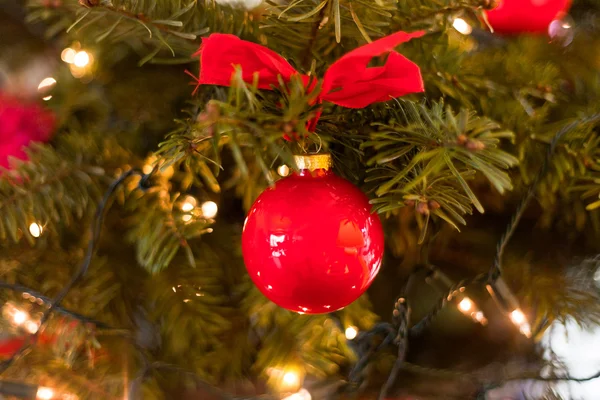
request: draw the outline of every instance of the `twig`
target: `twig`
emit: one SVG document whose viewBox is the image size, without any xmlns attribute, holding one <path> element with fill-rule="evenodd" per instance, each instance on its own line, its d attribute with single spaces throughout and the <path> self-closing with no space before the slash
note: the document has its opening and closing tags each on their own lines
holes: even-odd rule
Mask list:
<svg viewBox="0 0 600 400">
<path fill-rule="evenodd" d="M 319 31 L 323 26 L 326 23 L 328 16 L 325 14 L 330 11 L 331 5 L 331 0 L 326 0 L 330 2 L 319 11 L 318 17 L 312 28 L 310 39 L 307 45 L 303 59 L 302 64 L 308 68 L 310 64 L 312 49 L 316 41 Z"/>
<path fill-rule="evenodd" d="M 196 39 L 196 36 L 187 38 L 176 34 L 169 26 L 152 21 L 152 19 L 142 14 L 136 14 L 124 9 L 115 7 L 110 4 L 107 4 L 100 2 L 81 0 L 79 3 L 84 7 L 92 9 L 92 8 L 104 10 L 115 14 L 119 16 L 142 24 L 148 29 L 147 24 L 169 35 L 171 35 L 191 41 Z"/>
</svg>

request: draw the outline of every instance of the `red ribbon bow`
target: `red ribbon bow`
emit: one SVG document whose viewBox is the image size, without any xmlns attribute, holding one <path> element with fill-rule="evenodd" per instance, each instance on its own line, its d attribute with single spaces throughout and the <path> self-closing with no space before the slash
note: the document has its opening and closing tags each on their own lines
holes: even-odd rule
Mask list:
<svg viewBox="0 0 600 400">
<path fill-rule="evenodd" d="M 362 108 L 373 103 L 386 101 L 407 94 L 425 91 L 419 67 L 407 58 L 392 50 L 399 44 L 424 35 L 423 31 L 410 33 L 398 32 L 358 48 L 348 53 L 332 64 L 324 75 L 321 92 L 316 102 L 326 101 L 349 108 Z M 258 73 L 258 88 L 269 89 L 278 85 L 278 75 L 288 82 L 292 76 L 299 73 L 280 55 L 266 47 L 240 39 L 231 34 L 212 34 L 207 38 L 203 39 L 201 47 L 194 55 L 201 58 L 201 69 L 197 87 L 203 84 L 230 86 L 233 73 L 237 65 L 241 66 L 243 80 L 251 84 Z M 369 68 L 368 65 L 372 58 L 389 52 L 388 58 L 383 66 Z M 306 85 L 310 77 L 301 75 Z M 309 124 L 313 128 L 316 123 L 316 119 Z"/>
</svg>

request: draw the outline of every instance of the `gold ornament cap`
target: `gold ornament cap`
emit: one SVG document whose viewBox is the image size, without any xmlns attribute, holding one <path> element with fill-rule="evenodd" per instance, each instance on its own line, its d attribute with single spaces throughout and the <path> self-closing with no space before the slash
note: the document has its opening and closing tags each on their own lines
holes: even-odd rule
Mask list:
<svg viewBox="0 0 600 400">
<path fill-rule="evenodd" d="M 312 172 L 316 170 L 330 170 L 333 166 L 333 162 L 332 158 L 330 154 L 306 154 L 302 155 L 294 155 L 294 160 L 299 170 L 308 170 Z"/>
</svg>

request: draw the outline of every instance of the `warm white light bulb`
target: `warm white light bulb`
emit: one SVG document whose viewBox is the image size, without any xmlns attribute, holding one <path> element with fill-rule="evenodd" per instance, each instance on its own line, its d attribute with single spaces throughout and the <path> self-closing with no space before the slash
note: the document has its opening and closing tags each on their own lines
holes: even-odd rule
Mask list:
<svg viewBox="0 0 600 400">
<path fill-rule="evenodd" d="M 206 201 L 201 205 L 202 215 L 206 218 L 213 218 L 217 215 L 218 209 L 218 207 L 216 203 L 212 201 Z"/>
<path fill-rule="evenodd" d="M 472 28 L 464 19 L 460 18 L 455 18 L 453 22 L 453 27 L 460 33 L 464 35 L 468 35 L 472 33 Z"/>
<path fill-rule="evenodd" d="M 90 62 L 90 56 L 87 52 L 83 51 L 78 51 L 75 55 L 73 59 L 73 63 L 76 67 L 83 68 L 87 66 Z"/>
<path fill-rule="evenodd" d="M 284 164 L 285 165 L 280 165 L 277 170 L 278 174 L 283 177 L 284 177 L 288 176 L 290 171 L 288 166 Z"/>
<path fill-rule="evenodd" d="M 65 62 L 70 64 L 73 63 L 75 56 L 77 53 L 74 49 L 70 48 L 66 48 L 62 51 L 61 55 L 61 59 Z"/>
<path fill-rule="evenodd" d="M 472 310 L 474 306 L 474 304 L 472 300 L 467 297 L 464 297 L 460 302 L 458 305 L 458 307 L 462 312 L 466 313 Z"/>
<path fill-rule="evenodd" d="M 35 223 L 31 223 L 29 227 L 29 231 L 32 236 L 36 238 L 40 237 L 43 231 L 43 227 L 40 225 L 34 222 Z"/>
<path fill-rule="evenodd" d="M 513 323 L 518 326 L 522 325 L 526 322 L 526 318 L 524 314 L 521 310 L 517 308 L 510 314 L 510 317 Z"/>
<path fill-rule="evenodd" d="M 283 381 L 286 386 L 295 386 L 299 384 L 299 378 L 297 374 L 293 372 L 286 372 L 283 377 Z"/>
<path fill-rule="evenodd" d="M 45 387 L 39 387 L 37 391 L 36 398 L 36 399 L 41 400 L 49 400 L 53 399 L 55 394 L 53 390 L 49 388 Z"/>
<path fill-rule="evenodd" d="M 182 220 L 185 222 L 190 222 L 192 219 L 193 218 L 192 215 L 188 214 L 186 214 L 182 216 Z"/>
<path fill-rule="evenodd" d="M 306 389 L 302 388 L 297 392 L 291 395 L 284 398 L 283 400 L 312 400 L 312 396 L 310 394 Z"/>
<path fill-rule="evenodd" d="M 52 77 L 49 77 L 45 78 L 40 82 L 38 86 L 38 90 L 40 90 L 48 88 L 54 85 L 58 81 Z"/>
<path fill-rule="evenodd" d="M 358 334 L 358 329 L 354 326 L 349 326 L 345 331 L 345 336 L 347 340 L 352 340 L 356 338 Z"/>
<path fill-rule="evenodd" d="M 30 321 L 25 322 L 24 327 L 30 334 L 34 334 L 38 331 L 39 327 L 39 323 L 30 320 Z"/>
<path fill-rule="evenodd" d="M 473 314 L 473 318 L 478 322 L 484 325 L 487 324 L 487 320 L 485 317 L 484 313 L 482 311 L 478 311 Z"/>
<path fill-rule="evenodd" d="M 185 200 L 182 204 L 181 206 L 181 210 L 185 212 L 189 212 L 193 210 L 195 208 L 196 204 L 196 200 L 195 198 L 191 196 L 187 196 Z"/>
<path fill-rule="evenodd" d="M 524 323 L 520 325 L 519 329 L 520 333 L 524 335 L 525 337 L 530 338 L 532 335 L 531 328 L 529 324 L 528 323 Z"/>
<path fill-rule="evenodd" d="M 20 325 L 24 323 L 28 319 L 28 315 L 27 313 L 23 311 L 17 310 L 13 315 L 12 320 L 13 318 L 13 322 L 17 325 Z"/>
</svg>

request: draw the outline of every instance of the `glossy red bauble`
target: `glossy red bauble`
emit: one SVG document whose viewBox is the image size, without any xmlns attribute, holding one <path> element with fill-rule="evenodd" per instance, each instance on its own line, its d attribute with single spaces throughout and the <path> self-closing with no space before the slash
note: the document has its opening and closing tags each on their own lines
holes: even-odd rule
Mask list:
<svg viewBox="0 0 600 400">
<path fill-rule="evenodd" d="M 497 7 L 487 12 L 487 17 L 490 24 L 496 32 L 503 34 L 536 33 L 547 33 L 550 23 L 554 20 L 562 17 L 568 10 L 572 0 L 499 0 Z"/>
<path fill-rule="evenodd" d="M 264 191 L 252 206 L 245 223 L 242 239 L 244 261 L 251 278 L 263 294 L 273 302 L 284 308 L 301 313 L 312 314 L 326 313 L 338 310 L 353 302 L 369 287 L 380 269 L 384 248 L 384 239 L 381 224 L 377 215 L 372 213 L 367 197 L 356 186 L 324 169 L 318 169 L 313 171 L 305 170 L 278 181 L 275 186 Z"/>
</svg>

